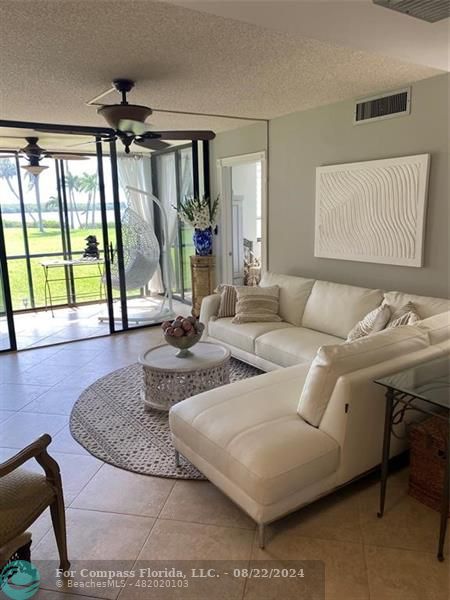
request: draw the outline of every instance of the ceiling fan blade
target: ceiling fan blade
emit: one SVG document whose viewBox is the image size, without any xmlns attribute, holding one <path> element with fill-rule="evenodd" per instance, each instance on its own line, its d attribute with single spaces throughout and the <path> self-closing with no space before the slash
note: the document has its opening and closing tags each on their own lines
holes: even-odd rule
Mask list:
<svg viewBox="0 0 450 600">
<path fill-rule="evenodd" d="M 95 139 L 92 140 L 84 142 L 80 142 L 75 144 L 68 145 L 67 148 L 74 148 L 87 145 L 94 145 L 97 143 Z M 114 136 L 115 137 L 106 138 L 102 138 L 101 142 L 107 142 L 112 141 L 117 138 Z"/>
<path fill-rule="evenodd" d="M 169 144 L 158 139 L 144 138 L 138 139 L 140 140 L 135 140 L 135 144 L 141 147 L 145 148 L 149 150 L 154 150 L 158 151 L 163 150 L 171 146 Z"/>
<path fill-rule="evenodd" d="M 216 136 L 214 132 L 210 130 L 180 130 L 178 131 L 156 131 L 151 133 L 159 134 L 162 139 L 177 140 L 196 140 L 194 141 L 203 140 L 213 140 Z"/>
</svg>

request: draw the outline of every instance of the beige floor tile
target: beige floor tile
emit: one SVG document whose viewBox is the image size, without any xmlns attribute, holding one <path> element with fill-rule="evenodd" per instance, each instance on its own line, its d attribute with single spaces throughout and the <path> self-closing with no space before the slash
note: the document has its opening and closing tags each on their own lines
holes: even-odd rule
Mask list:
<svg viewBox="0 0 450 600">
<path fill-rule="evenodd" d="M 47 508 L 38 518 L 28 529 L 32 535 L 32 540 L 31 553 L 33 558 L 34 550 L 43 538 L 48 532 L 52 530 L 52 523 L 50 514 L 50 510 Z"/>
<path fill-rule="evenodd" d="M 72 507 L 103 511 L 156 517 L 160 512 L 174 485 L 174 480 L 140 475 L 105 464 L 95 475 L 73 502 Z"/>
<path fill-rule="evenodd" d="M 300 561 L 299 566 L 303 563 L 304 569 L 308 569 L 308 561 L 323 561 L 325 568 L 325 600 L 368 600 L 369 594 L 367 575 L 362 545 L 348 542 L 341 542 L 298 536 L 295 529 L 281 524 L 274 524 L 267 536 L 266 547 L 263 551 L 256 546 L 256 535 L 253 555 L 253 559 L 295 560 Z"/>
<path fill-rule="evenodd" d="M 68 508 L 66 512 L 69 551 L 71 560 L 132 560 L 136 559 L 154 523 L 154 519 L 146 517 L 123 515 Z M 35 551 L 36 558 L 43 559 L 53 559 L 57 557 L 56 545 L 50 531 L 43 539 Z"/>
<path fill-rule="evenodd" d="M 359 517 L 359 505 L 357 496 L 352 488 L 347 488 L 321 499 L 297 511 L 280 522 L 284 528 L 288 528 L 300 536 L 349 542 L 362 543 L 361 527 Z"/>
<path fill-rule="evenodd" d="M 172 519 L 220 526 L 241 527 L 248 529 L 255 529 L 255 522 L 210 482 L 200 481 L 177 481 L 159 517 L 166 519 Z"/>
<path fill-rule="evenodd" d="M 6 421 L 8 419 L 15 414 L 15 411 L 1 410 L 0 411 L 0 422 Z"/>
<path fill-rule="evenodd" d="M 31 413 L 19 412 L 6 421 L 0 423 L 0 446 L 5 447 L 18 448 L 22 448 L 35 440 L 43 433 L 47 433 L 52 436 L 59 432 L 68 422 L 68 417 L 64 415 L 49 415 L 37 413 Z"/>
<path fill-rule="evenodd" d="M 73 592 L 73 582 L 81 582 L 87 580 L 82 575 L 82 568 L 96 571 L 125 570 L 131 569 L 154 523 L 154 519 L 142 517 L 73 509 L 66 509 L 69 560 L 70 558 L 73 575 L 61 579 L 56 576 L 58 565 L 58 558 L 55 540 L 52 531 L 48 532 L 34 550 L 33 559 L 41 573 L 42 588 L 57 591 Z M 95 588 L 95 597 L 112 599 L 117 598 L 120 588 Z M 84 593 L 90 593 L 93 591 L 85 589 Z M 82 588 L 78 588 L 79 592 L 83 593 Z M 96 581 L 102 581 L 99 576 Z"/>
<path fill-rule="evenodd" d="M 30 384 L 43 385 L 54 385 L 65 379 L 65 378 L 76 374 L 77 370 L 76 366 L 59 365 L 57 361 L 57 354 L 54 357 L 50 358 L 45 362 L 40 363 L 32 367 L 26 371 L 25 376 Z"/>
<path fill-rule="evenodd" d="M 50 386 L 33 385 L 20 382 L 20 384 L 18 381 L 13 383 L 0 383 L 0 408 L 3 410 L 18 411 L 50 389 Z"/>
<path fill-rule="evenodd" d="M 41 588 L 36 595 L 32 596 L 36 600 L 97 600 L 98 597 L 84 595 L 84 590 L 83 595 L 74 593 L 68 593 L 52 591 Z"/>
<path fill-rule="evenodd" d="M 250 558 L 253 536 L 253 532 L 242 528 L 222 527 L 170 520 L 159 519 L 153 528 L 151 534 L 141 552 L 139 558 L 141 560 L 205 560 L 213 558 L 217 560 L 246 560 Z"/>
<path fill-rule="evenodd" d="M 49 414 L 55 414 L 70 415 L 72 409 L 75 402 L 81 393 L 77 390 L 72 390 L 64 386 L 64 384 L 60 384 L 50 389 L 36 399 L 22 408 L 22 412 L 35 412 Z"/>
<path fill-rule="evenodd" d="M 71 434 L 69 426 L 67 424 L 58 434 L 54 436 L 50 448 L 51 451 L 55 452 L 72 454 L 81 455 L 86 455 L 91 456 L 89 452 L 74 439 Z"/>
<path fill-rule="evenodd" d="M 377 513 L 379 502 L 380 487 L 378 483 L 370 485 L 358 495 L 360 507 L 361 523 L 364 543 L 370 545 L 430 552 L 435 552 L 438 540 L 439 524 L 439 514 L 408 495 L 408 470 L 406 469 L 388 480 L 385 510 L 383 518 L 378 518 Z"/>
<path fill-rule="evenodd" d="M 448 564 L 448 555 L 446 562 L 440 563 L 434 554 L 370 546 L 366 546 L 365 550 L 368 573 L 370 593 L 370 600 L 449 600 L 449 578 L 450 572 Z"/>
</svg>

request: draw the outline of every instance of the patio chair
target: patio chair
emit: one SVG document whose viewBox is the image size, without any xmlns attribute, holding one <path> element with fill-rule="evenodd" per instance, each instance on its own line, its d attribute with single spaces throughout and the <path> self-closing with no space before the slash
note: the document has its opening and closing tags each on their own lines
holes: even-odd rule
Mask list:
<svg viewBox="0 0 450 600">
<path fill-rule="evenodd" d="M 35 521 L 46 508 L 50 507 L 51 516 L 59 554 L 61 569 L 66 570 L 70 567 L 67 554 L 65 512 L 62 485 L 58 463 L 47 453 L 47 448 L 51 441 L 50 435 L 44 434 L 17 454 L 0 465 L 0 554 L 6 563 L 11 556 L 17 552 L 17 556 L 30 556 L 29 551 L 31 539 L 29 534 L 24 534 L 29 526 Z M 33 472 L 21 467 L 31 458 L 35 459 L 43 469 L 44 474 Z"/>
</svg>

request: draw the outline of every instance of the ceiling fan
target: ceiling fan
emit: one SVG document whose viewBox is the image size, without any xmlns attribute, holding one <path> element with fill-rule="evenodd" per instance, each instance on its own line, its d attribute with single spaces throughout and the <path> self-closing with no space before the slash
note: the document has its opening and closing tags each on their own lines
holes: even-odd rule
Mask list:
<svg viewBox="0 0 450 600">
<path fill-rule="evenodd" d="M 49 152 L 38 145 L 39 137 L 25 137 L 27 145 L 19 149 L 18 153 L 29 162 L 29 165 L 22 166 L 22 168 L 32 174 L 36 176 L 49 167 L 41 164 L 40 161 L 45 158 L 49 158 L 61 160 L 86 160 L 88 157 L 69 152 Z M 4 139 L 23 139 L 13 136 L 0 136 Z"/>
<path fill-rule="evenodd" d="M 152 150 L 163 150 L 171 145 L 161 140 L 211 140 L 215 138 L 215 132 L 208 130 L 153 131 L 145 120 L 154 112 L 150 107 L 128 103 L 127 95 L 136 84 L 130 79 L 115 79 L 112 83 L 113 87 L 121 94 L 122 98 L 120 104 L 102 105 L 97 109 L 97 113 L 103 116 L 115 133 L 111 139 L 120 139 L 124 146 L 127 155 L 130 151 L 130 145 L 134 143 L 144 148 Z M 94 105 L 94 101 L 90 101 L 89 105 Z"/>
</svg>

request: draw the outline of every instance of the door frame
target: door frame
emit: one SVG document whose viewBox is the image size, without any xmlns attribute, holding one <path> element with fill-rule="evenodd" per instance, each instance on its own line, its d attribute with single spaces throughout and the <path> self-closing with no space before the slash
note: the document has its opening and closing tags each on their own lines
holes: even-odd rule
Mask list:
<svg viewBox="0 0 450 600">
<path fill-rule="evenodd" d="M 268 211 L 267 151 L 263 150 L 257 152 L 241 155 L 222 158 L 216 160 L 218 190 L 220 198 L 221 224 L 219 247 L 221 258 L 220 264 L 221 268 L 221 282 L 233 284 L 232 249 L 232 188 L 231 175 L 233 166 L 261 161 L 261 269 L 263 273 L 267 269 L 268 261 L 268 225 L 267 221 Z"/>
</svg>

